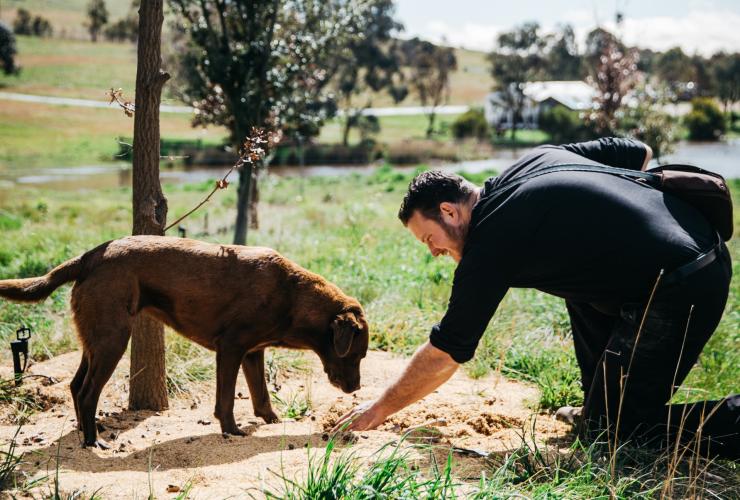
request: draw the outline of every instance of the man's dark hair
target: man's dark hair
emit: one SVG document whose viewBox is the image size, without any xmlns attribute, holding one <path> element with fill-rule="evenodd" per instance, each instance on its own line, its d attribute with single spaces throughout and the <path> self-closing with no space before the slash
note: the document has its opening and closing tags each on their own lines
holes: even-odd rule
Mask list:
<svg viewBox="0 0 740 500">
<path fill-rule="evenodd" d="M 433 170 L 420 173 L 412 180 L 401 204 L 398 215 L 405 227 L 415 211 L 420 211 L 422 215 L 430 219 L 440 221 L 441 217 L 439 206 L 441 202 L 457 203 L 465 200 L 474 193 L 475 186 L 457 174 L 443 172 L 438 170 Z"/>
</svg>

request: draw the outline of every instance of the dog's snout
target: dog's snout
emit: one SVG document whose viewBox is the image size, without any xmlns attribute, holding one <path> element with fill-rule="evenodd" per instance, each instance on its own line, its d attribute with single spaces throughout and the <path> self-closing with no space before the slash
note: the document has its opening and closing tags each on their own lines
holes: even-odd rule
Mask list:
<svg viewBox="0 0 740 500">
<path fill-rule="evenodd" d="M 359 380 L 342 384 L 341 388 L 344 392 L 348 394 L 356 391 L 360 389 L 361 385 L 359 381 Z"/>
</svg>

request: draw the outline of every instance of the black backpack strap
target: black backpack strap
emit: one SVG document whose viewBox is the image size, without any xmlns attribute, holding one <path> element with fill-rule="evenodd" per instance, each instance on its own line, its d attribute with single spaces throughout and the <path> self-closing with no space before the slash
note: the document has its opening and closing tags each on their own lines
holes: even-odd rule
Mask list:
<svg viewBox="0 0 740 500">
<path fill-rule="evenodd" d="M 648 185 L 654 188 L 658 189 L 660 183 L 660 179 L 658 175 L 652 173 L 614 167 L 583 164 L 559 164 L 546 167 L 507 182 L 497 187 L 488 194 L 486 196 L 482 206 L 484 209 L 494 202 L 499 196 L 508 192 L 527 181 L 550 173 L 567 171 L 584 172 L 594 172 L 620 176 L 644 181 Z M 477 224 L 479 225 L 484 222 L 487 217 L 485 217 Z"/>
</svg>

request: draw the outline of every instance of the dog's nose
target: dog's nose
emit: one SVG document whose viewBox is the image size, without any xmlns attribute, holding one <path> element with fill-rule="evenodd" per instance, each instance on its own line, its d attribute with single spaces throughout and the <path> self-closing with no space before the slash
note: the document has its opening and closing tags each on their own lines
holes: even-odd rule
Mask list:
<svg viewBox="0 0 740 500">
<path fill-rule="evenodd" d="M 343 385 L 342 388 L 343 392 L 347 393 L 351 393 L 356 391 L 360 389 L 360 384 L 361 383 L 357 382 L 356 383 L 348 384 Z"/>
</svg>

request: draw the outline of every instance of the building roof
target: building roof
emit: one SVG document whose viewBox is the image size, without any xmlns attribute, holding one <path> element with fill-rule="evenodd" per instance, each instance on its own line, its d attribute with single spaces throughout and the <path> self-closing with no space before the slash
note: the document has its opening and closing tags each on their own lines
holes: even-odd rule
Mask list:
<svg viewBox="0 0 740 500">
<path fill-rule="evenodd" d="M 524 94 L 536 102 L 542 102 L 550 98 L 560 103 L 573 110 L 582 110 L 591 108 L 595 94 L 595 89 L 582 81 L 540 81 L 526 83 L 524 89 Z"/>
<path fill-rule="evenodd" d="M 524 94 L 533 101 L 537 103 L 541 103 L 549 99 L 552 99 L 573 110 L 583 110 L 591 108 L 596 91 L 590 86 L 582 81 L 538 81 L 524 83 Z M 488 100 L 497 103 L 504 104 L 498 91 L 488 95 Z"/>
</svg>

